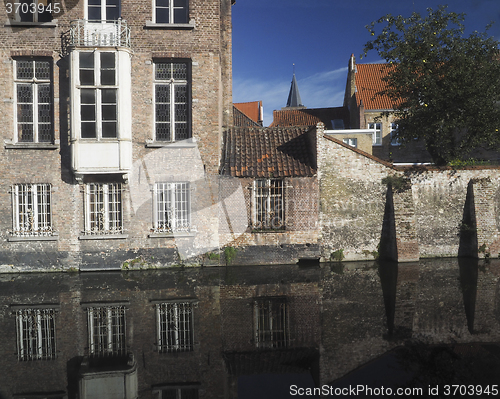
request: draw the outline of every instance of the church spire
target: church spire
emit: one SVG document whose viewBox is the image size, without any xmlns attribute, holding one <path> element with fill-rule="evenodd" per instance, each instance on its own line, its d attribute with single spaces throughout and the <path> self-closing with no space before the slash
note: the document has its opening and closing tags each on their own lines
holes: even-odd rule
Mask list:
<svg viewBox="0 0 500 399">
<path fill-rule="evenodd" d="M 294 66 L 294 71 L 289 94 L 287 102 L 286 108 L 292 108 L 290 107 L 298 108 L 296 107 L 305 108 L 301 101 L 301 100 L 297 83 L 295 75 L 295 64 Z"/>
</svg>

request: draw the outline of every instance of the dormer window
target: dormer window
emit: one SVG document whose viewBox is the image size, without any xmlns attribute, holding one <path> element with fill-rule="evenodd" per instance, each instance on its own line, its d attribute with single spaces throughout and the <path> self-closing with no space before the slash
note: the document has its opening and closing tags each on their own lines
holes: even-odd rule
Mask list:
<svg viewBox="0 0 500 399">
<path fill-rule="evenodd" d="M 119 19 L 121 11 L 120 8 L 120 0 L 87 0 L 87 19 L 91 22 L 98 22 L 115 21 Z"/>
</svg>

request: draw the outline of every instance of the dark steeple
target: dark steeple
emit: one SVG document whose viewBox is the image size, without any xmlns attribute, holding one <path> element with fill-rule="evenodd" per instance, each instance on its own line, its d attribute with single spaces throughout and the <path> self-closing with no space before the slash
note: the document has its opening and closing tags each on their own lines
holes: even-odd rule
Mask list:
<svg viewBox="0 0 500 399">
<path fill-rule="evenodd" d="M 294 72 L 291 84 L 291 86 L 287 102 L 286 108 L 305 108 L 301 101 L 301 100 L 297 83 L 296 78 Z"/>
</svg>

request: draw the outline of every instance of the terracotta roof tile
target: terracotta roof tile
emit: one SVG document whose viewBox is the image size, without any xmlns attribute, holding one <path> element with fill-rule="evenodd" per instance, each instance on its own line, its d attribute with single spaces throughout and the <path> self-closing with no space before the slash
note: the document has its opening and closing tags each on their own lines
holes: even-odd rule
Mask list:
<svg viewBox="0 0 500 399">
<path fill-rule="evenodd" d="M 388 69 L 386 64 L 357 64 L 356 66 L 357 70 L 355 79 L 357 92 L 356 93 L 356 97 L 357 105 L 359 106 L 362 100 L 365 110 L 387 110 L 394 109 L 394 104 L 388 96 L 375 95 L 386 88 L 386 83 L 382 80 L 387 74 Z"/>
<path fill-rule="evenodd" d="M 249 118 L 256 123 L 259 123 L 261 118 L 261 113 L 262 101 L 252 101 L 254 102 L 235 103 L 233 104 L 235 108 L 239 109 L 238 110 Z"/>
<path fill-rule="evenodd" d="M 327 130 L 332 128 L 332 120 L 341 119 L 344 121 L 344 127 L 349 129 L 349 110 L 345 107 L 331 107 L 333 108 L 287 109 L 277 110 L 273 111 L 273 121 L 270 127 L 304 126 L 315 126 L 318 122 L 323 122 Z"/>
<path fill-rule="evenodd" d="M 221 174 L 239 177 L 274 177 L 311 176 L 316 174 L 314 152 L 310 144 L 308 135 L 310 128 L 306 127 L 272 128 L 240 127 L 234 127 L 224 133 L 224 145 L 221 165 Z"/>
</svg>

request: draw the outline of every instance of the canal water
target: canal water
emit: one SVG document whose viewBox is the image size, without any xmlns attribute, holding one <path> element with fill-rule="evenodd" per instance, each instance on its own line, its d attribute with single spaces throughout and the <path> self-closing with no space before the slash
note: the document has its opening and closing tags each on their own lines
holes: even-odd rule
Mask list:
<svg viewBox="0 0 500 399">
<path fill-rule="evenodd" d="M 330 264 L 187 268 L 117 272 L 81 273 L 0 274 L 0 398 L 94 398 L 98 399 L 139 398 L 284 398 L 301 396 L 348 397 L 391 397 L 399 392 L 408 396 L 459 397 L 467 389 L 466 396 L 490 397 L 498 395 L 500 376 L 500 260 L 463 259 L 422 260 L 416 263 L 352 262 Z"/>
</svg>

